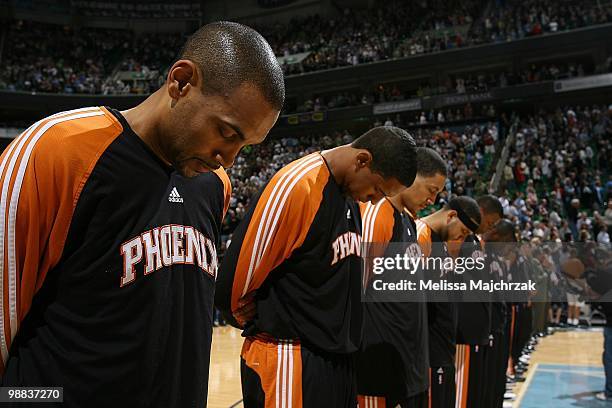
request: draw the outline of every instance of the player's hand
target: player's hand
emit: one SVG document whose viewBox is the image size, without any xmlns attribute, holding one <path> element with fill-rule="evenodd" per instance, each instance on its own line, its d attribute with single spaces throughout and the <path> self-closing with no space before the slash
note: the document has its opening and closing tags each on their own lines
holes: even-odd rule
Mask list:
<svg viewBox="0 0 612 408">
<path fill-rule="evenodd" d="M 236 320 L 240 325 L 242 327 L 244 327 L 246 323 L 254 319 L 256 313 L 255 292 L 251 292 L 238 300 L 238 307 L 233 313 Z"/>
</svg>

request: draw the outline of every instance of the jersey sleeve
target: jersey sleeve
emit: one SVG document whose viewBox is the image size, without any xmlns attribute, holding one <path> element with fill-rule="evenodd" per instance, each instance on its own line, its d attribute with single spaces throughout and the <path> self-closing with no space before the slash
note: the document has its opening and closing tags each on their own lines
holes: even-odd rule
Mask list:
<svg viewBox="0 0 612 408">
<path fill-rule="evenodd" d="M 367 243 L 376 243 L 385 244 L 391 241 L 395 222 L 394 215 L 394 210 L 391 204 L 385 198 L 376 204 L 366 203 L 360 203 L 360 209 L 363 227 L 362 242 Z"/>
<path fill-rule="evenodd" d="M 222 217 L 222 221 L 225 216 L 229 208 L 232 190 L 231 182 L 226 172 L 223 168 L 216 169 L 214 172 L 219 178 L 222 181 L 224 189 L 224 205 Z"/>
<path fill-rule="evenodd" d="M 364 245 L 362 255 L 364 266 L 363 285 L 364 289 L 369 283 L 372 276 L 373 260 L 378 257 L 384 256 L 388 244 L 392 239 L 395 221 L 394 214 L 394 209 L 388 200 L 384 199 L 375 204 L 367 203 L 360 203 L 360 210 L 362 221 L 362 241 Z"/>
<path fill-rule="evenodd" d="M 259 288 L 264 282 L 270 273 L 303 244 L 311 224 L 319 208 L 323 194 L 323 189 L 329 177 L 329 173 L 320 155 L 309 155 L 284 168 L 274 176 L 251 206 L 246 216 L 234 232 L 220 268 L 216 289 L 215 302 L 217 307 L 229 317 L 238 308 L 239 300 Z"/>
<path fill-rule="evenodd" d="M 421 221 L 417 219 L 417 234 L 418 238 L 417 239 L 423 253 L 425 257 L 430 257 L 432 250 L 432 240 L 431 229 L 428 225 Z"/>
<path fill-rule="evenodd" d="M 122 131 L 121 125 L 112 115 L 102 108 L 87 108 L 74 111 L 61 113 L 42 120 L 33 125 L 11 143 L 0 157 L 1 190 L 0 209 L 0 261 L 2 296 L 0 319 L 0 341 L 2 356 L 2 373 L 12 343 L 19 329 L 20 324 L 30 309 L 34 295 L 42 286 L 48 272 L 60 261 L 74 210 L 83 187 L 100 155 Z"/>
</svg>

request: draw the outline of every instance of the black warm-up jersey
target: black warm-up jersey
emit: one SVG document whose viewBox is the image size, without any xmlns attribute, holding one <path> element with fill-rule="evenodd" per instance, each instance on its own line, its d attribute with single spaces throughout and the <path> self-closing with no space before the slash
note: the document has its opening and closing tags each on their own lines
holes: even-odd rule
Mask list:
<svg viewBox="0 0 612 408">
<path fill-rule="evenodd" d="M 214 289 L 217 265 L 216 252 L 223 215 L 229 202 L 230 184 L 225 171 L 219 170 L 187 179 L 162 162 L 132 130 L 119 112 L 105 108 L 93 107 L 58 114 L 44 119 L 31 126 L 8 147 L 1 159 L 2 185 L 0 229 L 4 251 L 0 252 L 0 264 L 5 274 L 2 335 L 3 386 L 63 386 L 65 407 L 206 407 Z"/>
<path fill-rule="evenodd" d="M 490 322 L 491 306 L 489 300 L 485 298 L 486 294 L 480 294 L 481 302 L 471 302 L 463 301 L 457 303 L 458 320 L 457 323 L 457 344 L 484 345 L 488 343 L 488 339 L 490 332 Z M 459 256 L 463 258 L 485 258 L 483 249 L 479 238 L 475 235 L 471 235 L 466 238 L 461 247 Z M 465 281 L 468 287 L 470 287 L 468 280 L 490 282 L 489 272 L 486 267 L 480 270 L 477 268 L 472 268 L 461 275 L 456 275 Z"/>
<path fill-rule="evenodd" d="M 492 295 L 491 312 L 491 333 L 503 333 L 506 322 L 507 307 L 502 297 L 498 293 L 494 292 Z M 490 279 L 496 282 L 499 282 L 506 279 L 507 275 L 507 269 L 505 261 L 503 258 L 486 248 L 485 247 L 487 256 L 487 264 L 490 274 Z"/>
<path fill-rule="evenodd" d="M 429 351 L 430 367 L 435 367 L 454 366 L 455 362 L 456 345 L 457 310 L 455 302 L 451 299 L 446 302 L 427 302 L 427 311 L 429 334 Z M 419 220 L 417 226 L 418 241 L 426 257 L 435 257 L 450 258 L 446 245 L 438 234 L 434 231 L 425 223 Z M 452 282 L 455 280 L 453 276 L 453 271 L 429 270 L 425 272 L 430 275 L 424 278 L 438 281 L 445 280 Z"/>
<path fill-rule="evenodd" d="M 532 271 L 531 266 L 531 262 L 525 256 L 519 255 L 517 261 L 510 267 L 509 276 L 509 280 L 512 280 L 516 282 L 527 282 L 529 278 Z M 530 298 L 529 291 L 525 290 L 516 292 L 517 296 L 517 300 L 521 301 L 516 303 L 527 303 Z"/>
<path fill-rule="evenodd" d="M 361 220 L 358 206 L 355 201 L 345 196 L 331 174 L 321 153 L 313 153 L 289 164 L 278 172 L 254 200 L 244 219 L 233 234 L 231 243 L 223 259 L 217 284 L 216 305 L 226 313 L 236 311 L 241 298 L 255 291 L 256 317 L 245 325 L 245 335 L 268 335 L 278 339 L 297 339 L 306 346 L 333 353 L 351 353 L 357 351 L 361 340 L 362 316 L 360 297 L 361 262 L 360 258 Z"/>
<path fill-rule="evenodd" d="M 428 386 L 428 355 L 427 308 L 424 299 L 420 302 L 364 302 L 364 330 L 362 346 L 357 356 L 358 393 L 365 395 L 379 395 L 399 399 L 407 398 L 426 390 Z M 412 256 L 419 257 L 421 253 L 417 240 L 416 225 L 411 216 L 397 211 L 387 199 L 375 204 L 366 204 L 361 206 L 363 225 L 363 235 L 364 243 L 374 243 L 378 246 L 389 242 L 394 243 L 394 253 L 387 253 L 388 256 L 395 256 L 400 247 Z"/>
</svg>

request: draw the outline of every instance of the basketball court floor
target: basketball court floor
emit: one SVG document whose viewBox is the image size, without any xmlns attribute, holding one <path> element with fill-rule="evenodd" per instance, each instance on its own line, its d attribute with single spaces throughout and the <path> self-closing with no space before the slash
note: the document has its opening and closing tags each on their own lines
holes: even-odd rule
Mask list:
<svg viewBox="0 0 612 408">
<path fill-rule="evenodd" d="M 541 340 L 531 358 L 531 364 L 524 383 L 519 383 L 514 390 L 518 396 L 512 408 L 601 408 L 612 407 L 612 403 L 601 402 L 595 399 L 595 393 L 604 390 L 604 373 L 601 360 L 603 349 L 603 333 L 600 328 L 560 331 Z M 239 356 L 243 340 L 239 331 L 230 327 L 222 327 L 214 329 L 210 371 L 208 408 L 242 408 L 241 400 Z"/>
</svg>

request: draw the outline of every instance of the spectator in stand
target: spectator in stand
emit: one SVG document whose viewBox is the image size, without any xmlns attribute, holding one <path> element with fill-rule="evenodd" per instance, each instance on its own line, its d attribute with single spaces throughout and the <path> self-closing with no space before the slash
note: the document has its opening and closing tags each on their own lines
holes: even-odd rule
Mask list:
<svg viewBox="0 0 612 408">
<path fill-rule="evenodd" d="M 134 36 L 130 31 L 83 28 L 77 30 L 55 25 L 17 21 L 10 26 L 0 77 L 0 89 L 59 93 L 146 94 L 157 88 L 165 78 L 167 68 L 175 57 L 172 51 L 185 40 L 181 33 L 145 34 Z M 263 27 L 280 57 L 300 52 L 311 52 L 310 56 L 298 64 L 285 64 L 287 74 L 389 59 L 469 45 L 459 34 L 451 38 L 445 30 L 453 30 L 470 25 L 482 8 L 483 0 L 471 0 L 467 2 L 432 0 L 427 5 L 411 2 L 380 3 L 376 14 L 370 10 L 346 13 L 336 17 L 311 16 L 297 19 L 288 25 L 279 24 Z M 398 85 L 382 86 L 372 95 L 364 95 L 359 92 L 346 92 L 321 99 L 317 107 L 321 110 L 339 107 L 401 100 L 416 96 L 426 96 L 451 92 L 464 93 L 484 92 L 492 88 L 593 74 L 593 63 L 576 60 L 556 63 L 534 64 L 518 72 L 474 72 L 465 77 L 449 78 L 448 85 L 437 87 L 424 83 L 409 89 L 402 89 Z M 128 78 L 107 77 L 115 69 L 131 72 Z M 163 14 L 168 7 L 153 3 L 152 10 Z M 134 12 L 148 10 L 147 5 L 130 5 Z M 315 103 L 301 107 L 297 112 L 312 111 Z M 76 7 L 87 9 L 88 2 L 79 2 Z M 420 24 L 419 33 L 408 34 Z M 313 29 L 317 34 L 316 40 L 312 40 Z M 438 36 L 440 29 L 446 33 L 442 37 Z"/>
<path fill-rule="evenodd" d="M 507 211 L 519 224 L 526 234 L 533 234 L 538 225 L 544 230 L 549 229 L 551 235 L 563 240 L 582 241 L 600 241 L 605 244 L 609 231 L 608 220 L 612 225 L 612 201 L 602 216 L 592 210 L 608 199 L 606 191 L 602 186 L 605 177 L 609 177 L 610 140 L 612 136 L 612 128 L 607 125 L 612 117 L 612 110 L 595 106 L 557 109 L 553 112 L 540 112 L 534 117 L 523 118 L 517 133 L 517 142 L 511 152 L 511 161 L 515 167 L 515 175 L 525 181 L 515 186 L 504 176 L 510 197 L 515 198 Z M 575 156 L 567 152 L 579 152 Z M 523 199 L 523 190 L 528 196 Z"/>
</svg>

